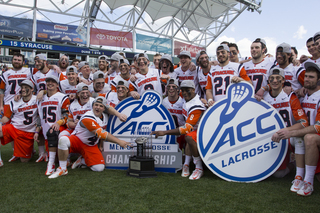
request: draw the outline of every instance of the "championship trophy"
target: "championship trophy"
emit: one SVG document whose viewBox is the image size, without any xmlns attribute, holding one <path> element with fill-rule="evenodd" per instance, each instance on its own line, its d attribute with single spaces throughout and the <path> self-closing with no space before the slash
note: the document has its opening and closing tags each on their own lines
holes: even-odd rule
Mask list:
<svg viewBox="0 0 320 213">
<path fill-rule="evenodd" d="M 152 137 L 151 132 L 148 128 L 144 128 L 137 131 L 136 135 L 134 135 L 132 139 L 137 144 L 132 147 L 136 147 L 136 149 L 133 148 L 132 151 L 133 152 L 130 158 L 129 159 L 129 167 L 127 173 L 128 176 L 136 177 L 141 178 L 156 177 L 157 175 L 154 168 L 154 161 L 155 161 L 152 155 Z"/>
</svg>

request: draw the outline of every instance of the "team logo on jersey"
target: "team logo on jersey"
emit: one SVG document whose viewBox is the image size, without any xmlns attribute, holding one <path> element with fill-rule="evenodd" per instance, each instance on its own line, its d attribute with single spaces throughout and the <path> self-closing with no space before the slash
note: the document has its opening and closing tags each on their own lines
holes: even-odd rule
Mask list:
<svg viewBox="0 0 320 213">
<path fill-rule="evenodd" d="M 138 100 L 136 100 L 131 97 L 126 99 L 121 102 L 115 107 L 119 112 L 127 115 L 127 122 L 122 122 L 116 117 L 112 115 L 109 119 L 107 131 L 121 138 L 126 138 L 129 142 L 134 134 L 141 130 L 146 129 L 153 131 L 160 130 L 169 130 L 175 128 L 174 121 L 171 115 L 167 109 L 162 105 L 162 98 L 159 93 L 153 90 L 148 90 L 143 93 L 142 97 Z M 153 139 L 153 143 L 168 144 L 175 144 L 175 136 L 171 135 L 160 137 L 157 139 Z"/>
<path fill-rule="evenodd" d="M 198 148 L 201 156 L 204 162 L 212 172 L 223 179 L 230 181 L 243 182 L 258 182 L 268 177 L 278 169 L 285 157 L 287 150 L 287 140 L 282 140 L 279 144 L 270 140 L 274 133 L 285 126 L 284 122 L 278 112 L 270 105 L 263 101 L 259 102 L 254 97 L 254 90 L 251 84 L 245 82 L 241 82 L 237 84 L 231 84 L 227 89 L 227 97 L 217 102 L 205 112 L 199 124 L 198 131 Z"/>
</svg>

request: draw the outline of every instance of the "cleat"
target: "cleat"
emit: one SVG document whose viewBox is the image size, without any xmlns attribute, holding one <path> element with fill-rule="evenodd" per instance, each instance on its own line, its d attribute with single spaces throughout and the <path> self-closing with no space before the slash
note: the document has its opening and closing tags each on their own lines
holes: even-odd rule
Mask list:
<svg viewBox="0 0 320 213">
<path fill-rule="evenodd" d="M 81 156 L 73 163 L 71 168 L 74 169 L 79 167 L 83 164 L 81 164 L 82 156 Z"/>
<path fill-rule="evenodd" d="M 34 162 L 38 163 L 44 161 L 45 161 L 45 160 L 47 156 L 47 154 L 45 153 L 43 153 L 39 155 L 39 158 Z"/>
<path fill-rule="evenodd" d="M 48 162 L 49 160 L 49 158 L 48 153 L 44 153 L 46 154 L 45 157 L 45 162 Z"/>
<path fill-rule="evenodd" d="M 200 179 L 203 175 L 203 169 L 196 168 L 193 172 L 191 176 L 188 178 L 191 180 L 196 180 Z"/>
<path fill-rule="evenodd" d="M 20 159 L 20 157 L 12 156 L 12 158 L 7 161 L 10 162 L 16 161 Z"/>
<path fill-rule="evenodd" d="M 47 169 L 45 175 L 48 175 L 46 176 L 53 174 L 55 170 L 55 166 L 54 163 L 50 169 L 47 164 Z"/>
<path fill-rule="evenodd" d="M 184 177 L 188 177 L 190 175 L 189 166 L 190 165 L 185 165 L 187 164 L 183 165 L 182 172 L 181 176 Z"/>
<path fill-rule="evenodd" d="M 66 169 L 67 170 L 62 170 L 60 166 L 55 172 L 48 177 L 50 179 L 56 178 L 62 176 L 67 175 L 68 174 L 68 170 Z"/>
<path fill-rule="evenodd" d="M 0 160 L 0 167 L 3 167 L 4 165 L 3 160 Z"/>
<path fill-rule="evenodd" d="M 304 182 L 300 176 L 297 177 L 297 178 L 292 181 L 292 185 L 290 189 L 290 191 L 294 192 L 298 192 L 301 188 L 302 187 L 303 187 Z"/>
<path fill-rule="evenodd" d="M 312 186 L 310 182 L 303 182 L 303 184 L 299 191 L 297 193 L 298 195 L 303 196 L 310 196 L 312 194 L 313 190 L 313 184 Z"/>
</svg>

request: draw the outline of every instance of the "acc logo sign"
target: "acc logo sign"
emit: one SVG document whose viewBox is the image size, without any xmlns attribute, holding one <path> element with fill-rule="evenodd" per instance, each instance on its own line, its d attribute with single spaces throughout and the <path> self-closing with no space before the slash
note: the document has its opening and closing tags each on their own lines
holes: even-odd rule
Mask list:
<svg viewBox="0 0 320 213">
<path fill-rule="evenodd" d="M 119 112 L 127 115 L 127 122 L 121 122 L 118 118 L 114 116 L 110 116 L 107 128 L 107 131 L 116 136 L 129 142 L 133 135 L 137 134 L 137 131 L 147 129 L 151 131 L 166 130 L 174 129 L 175 127 L 174 121 L 171 115 L 167 109 L 162 105 L 162 98 L 160 94 L 153 90 L 146 90 L 143 94 L 140 100 L 136 100 L 131 97 L 124 100 L 119 103 L 115 108 Z M 152 139 L 152 143 L 163 144 L 175 144 L 175 135 L 167 135 L 156 139 Z"/>
<path fill-rule="evenodd" d="M 263 101 L 259 102 L 253 97 L 254 90 L 251 84 L 244 82 L 229 85 L 227 92 L 227 97 L 219 101 L 206 111 L 201 120 L 198 129 L 198 149 L 204 162 L 212 172 L 221 178 L 228 181 L 245 182 L 258 182 L 272 175 L 280 166 L 284 159 L 287 152 L 288 146 L 287 140 L 283 140 L 278 143 L 271 141 L 272 135 L 280 129 L 286 127 L 279 113 L 270 105 Z"/>
</svg>

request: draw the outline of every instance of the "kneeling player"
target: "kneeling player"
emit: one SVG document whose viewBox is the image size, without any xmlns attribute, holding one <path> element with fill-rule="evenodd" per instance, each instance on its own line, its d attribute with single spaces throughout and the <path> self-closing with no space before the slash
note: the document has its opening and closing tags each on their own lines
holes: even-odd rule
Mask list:
<svg viewBox="0 0 320 213">
<path fill-rule="evenodd" d="M 56 178 L 60 176 L 68 174 L 67 168 L 67 164 L 68 150 L 69 148 L 71 153 L 80 153 L 83 157 L 87 166 L 91 168 L 92 171 L 103 171 L 105 167 L 105 163 L 101 152 L 98 146 L 100 139 L 105 140 L 119 144 L 121 147 L 125 148 L 130 145 L 130 143 L 119 139 L 107 132 L 102 129 L 106 128 L 108 121 L 107 115 L 103 113 L 106 107 L 106 102 L 105 98 L 101 97 L 97 97 L 94 101 L 92 110 L 85 113 L 77 124 L 71 136 L 64 136 L 59 139 L 58 151 L 59 161 L 60 167 L 48 178 Z"/>
<path fill-rule="evenodd" d="M 183 97 L 185 101 L 182 108 L 184 117 L 186 121 L 185 125 L 175 129 L 164 131 L 155 131 L 151 133 L 156 135 L 155 137 L 167 135 L 186 135 L 185 139 L 189 147 L 194 160 L 195 168 L 192 174 L 189 178 L 191 180 L 195 180 L 200 179 L 203 174 L 202 162 L 197 149 L 197 127 L 203 112 L 207 109 L 201 101 L 199 95 L 195 93 L 195 83 L 191 80 L 183 80 L 180 86 L 182 93 Z M 183 170 L 186 174 L 182 176 L 184 177 L 189 176 L 189 165 L 185 164 Z"/>
<path fill-rule="evenodd" d="M 21 88 L 21 93 L 22 99 L 16 102 L 12 100 L 9 104 L 8 110 L 5 112 L 4 116 L 0 121 L 0 130 L 1 144 L 4 145 L 13 141 L 14 141 L 14 156 L 20 157 L 21 162 L 28 162 L 32 156 L 33 150 L 34 138 L 34 134 L 36 130 L 36 123 L 38 119 L 38 115 L 37 104 L 36 96 L 32 95 L 34 87 L 33 83 L 29 80 L 25 80 L 20 84 Z M 2 126 L 3 123 L 7 123 L 11 118 L 11 123 Z M 0 159 L 0 166 L 4 165 L 3 164 L 1 158 Z"/>
</svg>

